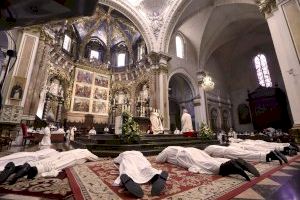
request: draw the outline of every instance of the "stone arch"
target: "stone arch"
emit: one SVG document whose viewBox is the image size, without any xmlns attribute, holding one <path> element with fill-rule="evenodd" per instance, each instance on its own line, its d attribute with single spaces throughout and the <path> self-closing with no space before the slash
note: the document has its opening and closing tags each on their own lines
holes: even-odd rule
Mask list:
<svg viewBox="0 0 300 200">
<path fill-rule="evenodd" d="M 168 100 L 169 104 L 169 109 L 170 125 L 171 131 L 174 131 L 176 127 L 177 128 L 182 128 L 181 125 L 181 116 L 183 108 L 186 108 L 191 115 L 193 124 L 193 127 L 195 127 L 196 121 L 195 122 L 196 116 L 196 112 L 194 102 L 195 97 L 197 93 L 191 77 L 183 70 L 176 70 L 178 71 L 172 73 L 169 77 L 168 83 L 169 93 L 169 98 Z"/>
<path fill-rule="evenodd" d="M 196 97 L 199 93 L 197 87 L 198 89 L 197 84 L 188 72 L 183 68 L 180 68 L 170 73 L 168 79 L 168 84 L 169 84 L 171 79 L 174 75 L 178 75 L 182 77 L 189 85 L 192 91 L 193 95 L 193 97 Z"/>
</svg>

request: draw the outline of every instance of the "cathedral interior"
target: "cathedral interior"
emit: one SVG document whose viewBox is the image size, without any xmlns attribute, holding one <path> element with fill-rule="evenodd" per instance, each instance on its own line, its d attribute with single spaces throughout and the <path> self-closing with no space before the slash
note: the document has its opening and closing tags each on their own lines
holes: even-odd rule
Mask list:
<svg viewBox="0 0 300 200">
<path fill-rule="evenodd" d="M 22 0 L 3 0 L 0 7 L 0 172 L 0 199 L 132 199 L 141 196 L 132 194 L 123 181 L 126 189 L 110 186 L 119 173 L 112 159 L 126 151 L 140 151 L 154 167 L 169 172 L 165 187 L 160 196 L 150 196 L 151 185 L 141 185 L 145 193 L 141 199 L 299 199 L 300 158 L 299 154 L 300 128 L 300 0 L 116 0 Z M 195 173 L 191 170 L 155 162 L 155 157 L 169 146 L 180 146 L 201 151 L 210 146 L 231 147 L 232 139 L 255 140 L 258 147 L 262 140 L 270 145 L 259 153 L 272 151 L 286 153 L 287 163 L 254 161 L 250 160 L 260 173 L 259 177 L 254 177 L 248 182 L 236 177 L 219 174 Z M 41 176 L 37 166 L 39 177 L 29 181 L 23 177 L 13 184 L 1 181 L 6 172 L 8 160 L 13 162 L 17 153 L 36 153 L 42 149 L 52 149 L 65 152 L 81 149 L 86 149 L 98 157 L 98 161 L 84 163 L 76 162 L 59 169 L 59 175 L 51 178 Z M 221 156 L 230 159 L 247 158 L 242 157 L 242 148 L 238 157 L 227 157 L 225 150 Z M 30 163 L 38 160 L 28 160 L 19 164 Z M 277 148 L 270 149 L 271 142 Z M 281 149 L 283 144 L 290 144 Z"/>
</svg>

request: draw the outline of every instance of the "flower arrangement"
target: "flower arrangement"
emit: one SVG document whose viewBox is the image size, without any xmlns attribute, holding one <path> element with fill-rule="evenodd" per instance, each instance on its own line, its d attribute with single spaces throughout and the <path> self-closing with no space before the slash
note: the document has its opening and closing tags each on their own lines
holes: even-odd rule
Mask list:
<svg viewBox="0 0 300 200">
<path fill-rule="evenodd" d="M 214 135 L 212 130 L 210 129 L 208 125 L 202 122 L 201 125 L 198 135 L 201 139 L 206 140 L 208 140 L 213 139 L 213 135 Z"/>
<path fill-rule="evenodd" d="M 140 139 L 140 134 L 139 125 L 134 120 L 132 114 L 127 111 L 123 112 L 122 115 L 123 120 L 122 127 L 122 131 L 121 138 L 124 143 L 130 144 L 135 143 L 139 143 Z"/>
</svg>

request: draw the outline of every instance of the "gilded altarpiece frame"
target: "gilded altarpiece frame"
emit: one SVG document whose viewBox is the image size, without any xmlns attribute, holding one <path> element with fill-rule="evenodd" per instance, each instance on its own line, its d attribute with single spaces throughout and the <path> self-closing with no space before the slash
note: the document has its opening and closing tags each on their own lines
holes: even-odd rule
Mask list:
<svg viewBox="0 0 300 200">
<path fill-rule="evenodd" d="M 75 74 L 73 88 L 71 106 L 70 110 L 72 114 L 73 113 L 88 114 L 103 116 L 108 116 L 109 112 L 109 99 L 110 77 L 108 74 L 102 74 L 84 69 L 78 68 L 78 66 L 75 70 Z"/>
</svg>

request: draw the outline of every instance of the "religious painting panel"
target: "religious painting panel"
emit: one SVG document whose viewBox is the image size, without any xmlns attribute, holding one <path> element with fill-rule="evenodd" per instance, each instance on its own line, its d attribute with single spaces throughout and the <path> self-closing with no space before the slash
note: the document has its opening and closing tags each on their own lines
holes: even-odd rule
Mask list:
<svg viewBox="0 0 300 200">
<path fill-rule="evenodd" d="M 96 75 L 95 76 L 95 85 L 98 86 L 108 88 L 109 82 L 109 78 L 107 76 L 103 76 L 98 74 Z"/>
<path fill-rule="evenodd" d="M 94 94 L 94 99 L 103 100 L 108 100 L 108 90 L 106 89 L 101 88 L 97 87 L 95 87 Z"/>
<path fill-rule="evenodd" d="M 89 112 L 90 100 L 88 99 L 74 98 L 73 111 L 80 112 L 87 112 L 85 113 Z"/>
<path fill-rule="evenodd" d="M 83 112 L 87 114 L 102 115 L 108 115 L 109 93 L 110 76 L 103 74 L 96 73 L 78 68 L 76 70 L 76 79 L 74 83 L 73 89 L 72 106 L 72 112 Z"/>
<path fill-rule="evenodd" d="M 91 87 L 89 86 L 82 85 L 76 84 L 75 91 L 75 96 L 80 97 L 90 98 L 91 92 Z"/>
<path fill-rule="evenodd" d="M 92 112 L 96 114 L 107 115 L 108 111 L 107 104 L 107 102 L 99 101 L 94 101 L 93 104 L 92 108 Z"/>
<path fill-rule="evenodd" d="M 251 123 L 251 119 L 249 106 L 245 104 L 240 104 L 238 107 L 238 111 L 239 123 L 242 124 L 247 124 Z"/>
<path fill-rule="evenodd" d="M 92 84 L 93 80 L 93 73 L 88 71 L 83 70 L 79 69 L 81 70 L 77 70 L 77 72 L 76 81 L 80 83 Z"/>
</svg>

